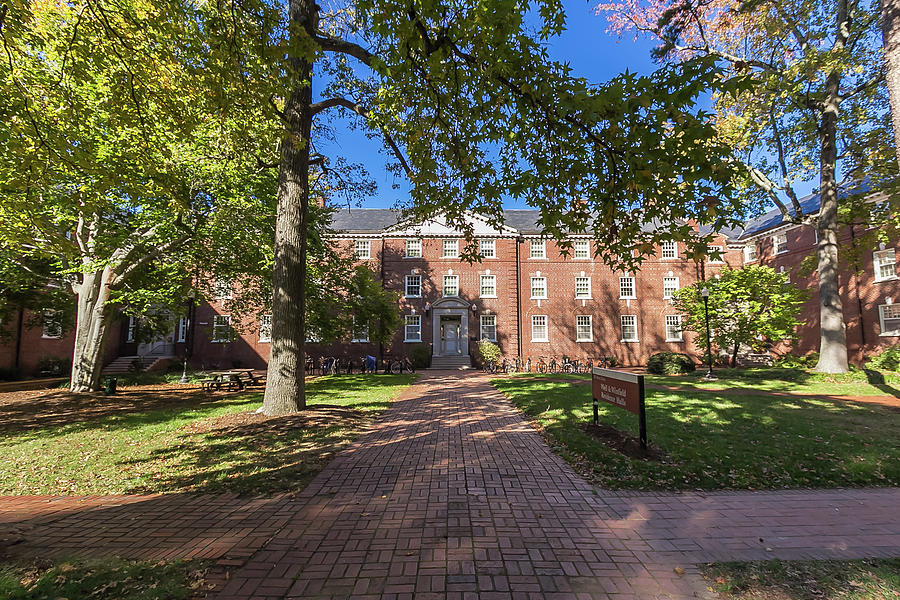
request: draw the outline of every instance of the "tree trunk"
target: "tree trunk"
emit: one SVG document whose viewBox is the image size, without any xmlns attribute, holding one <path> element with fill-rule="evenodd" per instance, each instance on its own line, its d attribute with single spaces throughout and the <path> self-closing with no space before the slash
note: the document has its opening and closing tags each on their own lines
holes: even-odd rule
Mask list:
<svg viewBox="0 0 900 600">
<path fill-rule="evenodd" d="M 107 267 L 102 271 L 83 274 L 83 280 L 77 289 L 77 306 L 75 339 L 70 386 L 71 392 L 87 392 L 99 390 L 101 386 L 101 373 L 110 315 L 106 303 L 109 293 L 109 283 L 111 275 L 111 268 Z"/>
<path fill-rule="evenodd" d="M 737 359 L 740 347 L 740 343 L 736 343 L 734 347 L 731 359 L 731 367 L 736 369 L 737 365 Z"/>
<path fill-rule="evenodd" d="M 821 147 L 820 188 L 820 207 L 818 219 L 818 282 L 820 309 L 820 355 L 815 371 L 830 373 L 843 373 L 848 371 L 848 362 L 845 325 L 843 315 L 838 276 L 838 224 L 837 220 L 838 196 L 836 177 L 837 145 L 837 123 L 838 119 L 840 74 L 833 70 L 826 79 L 826 96 L 820 129 Z M 837 23 L 839 30 L 844 27 L 847 18 L 845 2 L 839 2 Z"/>
<path fill-rule="evenodd" d="M 273 284 L 272 325 L 272 342 L 262 412 L 268 416 L 294 413 L 305 407 L 305 327 L 307 236 L 309 209 L 309 143 L 312 123 L 311 58 L 293 58 L 290 62 L 294 79 L 294 87 L 286 103 L 284 112 L 288 120 L 288 126 L 283 138 L 279 176 Z M 313 33 L 317 27 L 317 8 L 313 0 L 289 0 L 289 19 L 293 27 L 292 37 L 303 35 L 302 31 Z M 303 48 L 299 40 L 293 40 L 292 47 Z"/>
<path fill-rule="evenodd" d="M 883 47 L 885 53 L 886 69 L 886 79 L 889 95 L 894 135 L 895 147 L 898 163 L 900 163 L 900 0 L 881 0 Z"/>
</svg>

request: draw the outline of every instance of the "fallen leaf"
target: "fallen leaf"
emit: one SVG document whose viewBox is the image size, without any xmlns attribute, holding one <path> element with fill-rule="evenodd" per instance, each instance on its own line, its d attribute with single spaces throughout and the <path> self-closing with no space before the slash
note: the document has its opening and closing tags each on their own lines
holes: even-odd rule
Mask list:
<svg viewBox="0 0 900 600">
<path fill-rule="evenodd" d="M 673 570 L 677 575 L 682 576 L 685 574 L 685 570 L 681 567 L 680 566 L 676 566 Z"/>
</svg>

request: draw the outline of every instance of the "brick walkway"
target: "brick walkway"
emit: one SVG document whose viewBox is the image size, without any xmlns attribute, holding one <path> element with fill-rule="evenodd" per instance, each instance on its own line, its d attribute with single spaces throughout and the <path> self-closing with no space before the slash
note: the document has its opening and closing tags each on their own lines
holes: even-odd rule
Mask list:
<svg viewBox="0 0 900 600">
<path fill-rule="evenodd" d="M 173 495 L 136 498 L 0 498 L 0 521 L 22 528 L 28 543 L 16 547 L 27 553 L 62 554 L 76 549 L 85 553 L 162 558 L 180 556 L 219 558 L 222 565 L 238 566 L 216 596 L 221 599 L 346 598 L 414 599 L 573 598 L 693 598 L 710 596 L 695 565 L 707 561 L 770 558 L 848 558 L 900 555 L 900 522 L 896 517 L 899 489 L 671 494 L 602 491 L 589 486 L 549 449 L 506 400 L 481 377 L 438 374 L 429 374 L 400 398 L 371 431 L 333 461 L 297 498 L 243 499 L 227 496 Z"/>
</svg>

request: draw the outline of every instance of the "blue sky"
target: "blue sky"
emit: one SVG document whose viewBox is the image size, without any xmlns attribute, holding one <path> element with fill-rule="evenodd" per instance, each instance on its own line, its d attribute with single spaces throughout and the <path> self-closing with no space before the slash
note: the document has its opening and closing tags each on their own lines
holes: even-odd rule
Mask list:
<svg viewBox="0 0 900 600">
<path fill-rule="evenodd" d="M 548 47 L 552 58 L 561 62 L 569 62 L 575 75 L 597 83 L 605 81 L 626 70 L 639 73 L 651 73 L 656 67 L 649 55 L 653 45 L 648 39 L 619 38 L 606 33 L 606 18 L 594 14 L 593 8 L 600 0 L 563 0 L 567 16 L 567 28 L 561 37 L 551 40 Z M 384 169 L 385 157 L 380 151 L 381 145 L 377 140 L 368 140 L 359 129 L 355 130 L 342 126 L 342 121 L 335 120 L 335 141 L 324 149 L 328 152 L 341 154 L 351 162 L 364 164 L 378 187 L 375 195 L 364 203 L 365 208 L 391 207 L 399 198 L 405 197 L 409 188 L 405 180 L 398 179 Z M 510 202 L 508 208 L 523 207 Z M 399 189 L 393 189 L 393 184 L 399 184 Z"/>
</svg>

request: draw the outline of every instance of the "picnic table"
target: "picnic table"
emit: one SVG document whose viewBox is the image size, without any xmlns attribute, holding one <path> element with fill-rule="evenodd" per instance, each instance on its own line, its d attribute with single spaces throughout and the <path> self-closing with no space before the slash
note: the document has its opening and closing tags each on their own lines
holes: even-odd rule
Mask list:
<svg viewBox="0 0 900 600">
<path fill-rule="evenodd" d="M 202 381 L 201 386 L 204 389 L 211 390 L 214 388 L 218 391 L 222 386 L 226 386 L 230 390 L 236 388 L 240 391 L 248 386 L 255 385 L 260 385 L 263 383 L 259 374 L 250 369 L 233 369 L 222 371 L 214 371 L 207 373 L 210 377 Z"/>
</svg>

